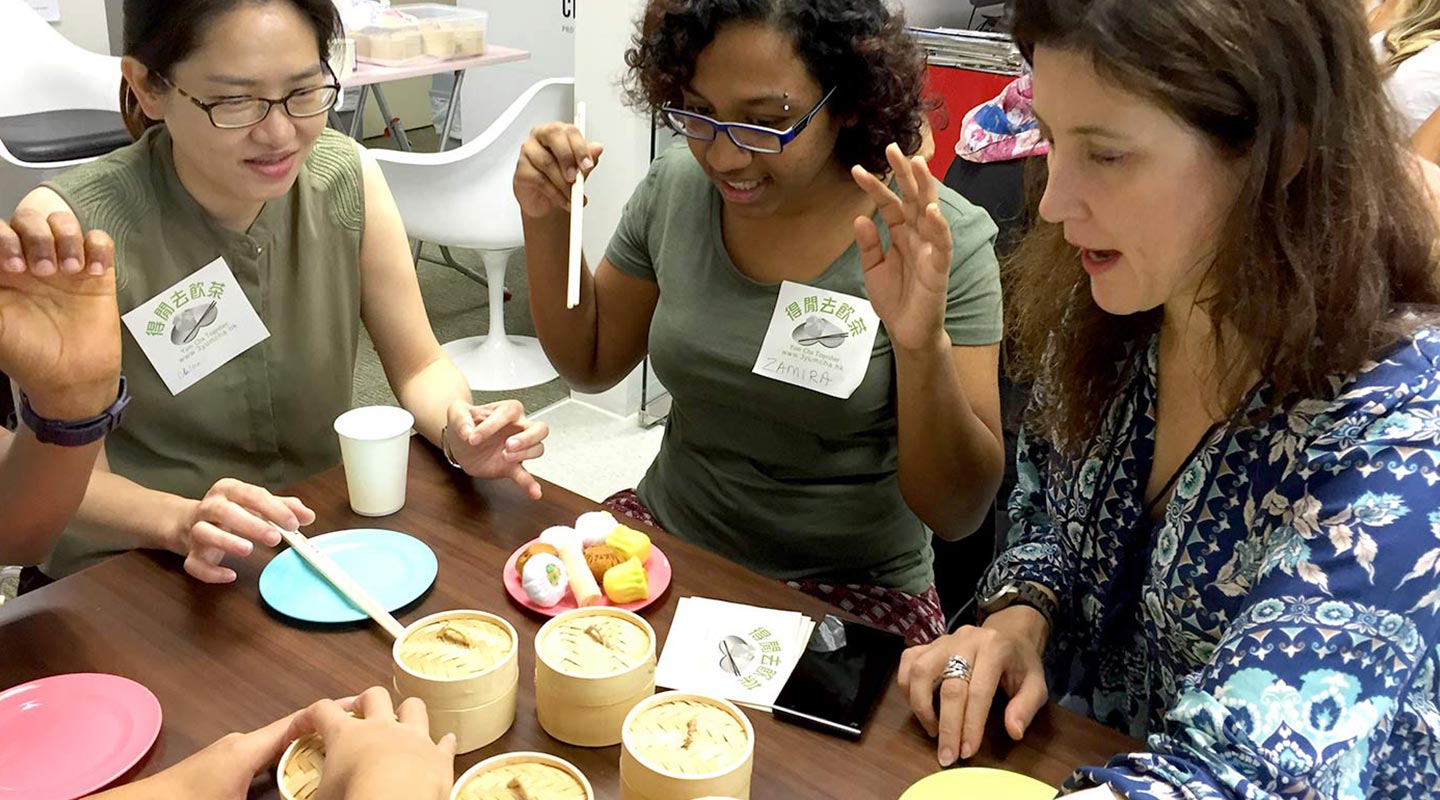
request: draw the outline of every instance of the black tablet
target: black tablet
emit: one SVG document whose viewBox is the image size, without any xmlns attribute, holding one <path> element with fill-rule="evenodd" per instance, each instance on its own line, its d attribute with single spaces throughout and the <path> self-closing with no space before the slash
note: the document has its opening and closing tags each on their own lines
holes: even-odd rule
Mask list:
<svg viewBox="0 0 1440 800">
<path fill-rule="evenodd" d="M 859 739 L 866 724 L 892 678 L 905 644 L 903 637 L 877 628 L 827 615 L 817 626 L 795 669 L 778 696 L 773 708 L 775 718 L 851 739 Z"/>
</svg>

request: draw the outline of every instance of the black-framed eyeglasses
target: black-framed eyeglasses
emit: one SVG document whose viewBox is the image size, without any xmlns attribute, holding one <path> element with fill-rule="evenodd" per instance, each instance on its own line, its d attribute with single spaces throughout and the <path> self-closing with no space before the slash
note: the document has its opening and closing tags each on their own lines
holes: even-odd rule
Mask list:
<svg viewBox="0 0 1440 800">
<path fill-rule="evenodd" d="M 202 101 L 186 92 L 164 76 L 160 76 L 163 81 L 207 114 L 213 126 L 220 129 L 235 129 L 251 127 L 264 121 L 276 105 L 282 106 L 287 114 L 294 118 L 312 117 L 328 112 L 337 102 L 341 86 L 328 65 L 324 65 L 325 72 L 329 75 L 331 82 L 320 86 L 298 89 L 281 98 L 245 97 L 229 98 L 211 102 Z"/>
<path fill-rule="evenodd" d="M 722 131 L 738 149 L 765 154 L 778 154 L 806 128 L 812 119 L 836 91 L 837 87 L 829 90 L 815 106 L 789 128 L 783 131 L 763 126 L 740 123 L 724 123 L 700 114 L 671 107 L 662 107 L 661 113 L 668 126 L 680 134 L 692 139 L 712 142 Z"/>
</svg>

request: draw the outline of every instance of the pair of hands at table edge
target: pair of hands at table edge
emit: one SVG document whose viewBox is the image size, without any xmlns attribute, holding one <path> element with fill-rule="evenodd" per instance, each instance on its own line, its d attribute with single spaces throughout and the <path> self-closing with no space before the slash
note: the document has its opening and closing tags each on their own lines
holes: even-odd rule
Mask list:
<svg viewBox="0 0 1440 800">
<path fill-rule="evenodd" d="M 255 731 L 229 734 L 165 771 L 137 782 L 90 797 L 96 800 L 245 800 L 255 776 L 273 766 L 291 741 L 317 731 L 325 743 L 325 769 L 314 800 L 443 800 L 449 794 L 454 778 L 455 738 L 447 734 L 438 744 L 430 740 L 427 710 L 419 698 L 410 698 L 394 709 L 389 693 L 382 687 L 372 687 L 357 697 L 338 701 L 323 700 Z"/>
<path fill-rule="evenodd" d="M 902 655 L 896 679 L 926 733 L 937 738 L 937 758 L 942 768 L 973 756 L 979 749 L 998 689 L 1003 689 L 1010 699 L 1004 709 L 1004 726 L 1012 739 L 1019 741 L 1036 715 L 1049 699 L 1042 659 L 1049 635 L 1048 623 L 1036 609 L 1017 604 L 987 617 L 981 626 L 965 626 L 928 644 L 909 648 Z M 958 679 L 939 680 L 951 656 L 963 656 L 973 667 L 970 681 Z M 1111 800 L 1120 796 L 1105 785 L 1066 795 L 1084 800 Z"/>
</svg>

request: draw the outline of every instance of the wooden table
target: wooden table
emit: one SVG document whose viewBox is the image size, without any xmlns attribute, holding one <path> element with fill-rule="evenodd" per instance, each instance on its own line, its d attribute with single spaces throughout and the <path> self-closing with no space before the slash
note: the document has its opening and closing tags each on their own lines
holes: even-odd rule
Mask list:
<svg viewBox="0 0 1440 800">
<path fill-rule="evenodd" d="M 235 566 L 239 580 L 231 586 L 206 586 L 185 576 L 178 556 L 132 552 L 0 606 L 0 688 L 64 672 L 101 671 L 124 675 L 149 687 L 159 698 L 166 718 L 157 745 L 127 778 L 152 775 L 228 732 L 256 728 L 320 698 L 348 695 L 390 680 L 390 648 L 384 633 L 373 624 L 305 629 L 281 620 L 262 606 L 256 580 L 271 553 L 259 552 Z M 350 513 L 342 470 L 336 469 L 301 483 L 294 489 L 319 515 L 309 534 L 354 527 L 387 527 L 406 531 L 427 541 L 439 557 L 440 571 L 433 590 L 398 615 L 403 623 L 446 609 L 473 608 L 495 611 L 511 621 L 521 636 L 521 688 L 515 725 L 499 742 L 457 759 L 457 773 L 484 757 L 513 750 L 544 750 L 570 760 L 587 773 L 601 799 L 618 797 L 618 747 L 585 749 L 566 746 L 544 735 L 534 715 L 532 638 L 544 620 L 510 602 L 499 577 L 508 554 L 549 525 L 567 523 L 596 504 L 548 483 L 543 501 L 532 502 L 509 483 L 478 483 L 445 466 L 434 449 L 416 442 L 412 445 L 407 506 L 395 516 L 372 521 Z M 915 723 L 898 688 L 892 685 L 863 740 L 857 744 L 775 721 L 764 713 L 748 711 L 757 735 L 753 798 L 894 799 L 909 785 L 937 769 L 933 743 Z M 1017 770 L 1056 786 L 1075 766 L 1098 763 L 1138 745 L 1124 736 L 1052 705 L 1041 713 L 1021 743 L 1012 743 L 997 726 L 972 764 Z M 644 613 L 663 640 L 680 596 L 696 595 L 800 611 L 817 618 L 833 608 L 668 535 L 655 534 L 675 568 L 669 593 Z M 277 798 L 272 777 L 258 781 L 252 796 Z"/>
</svg>

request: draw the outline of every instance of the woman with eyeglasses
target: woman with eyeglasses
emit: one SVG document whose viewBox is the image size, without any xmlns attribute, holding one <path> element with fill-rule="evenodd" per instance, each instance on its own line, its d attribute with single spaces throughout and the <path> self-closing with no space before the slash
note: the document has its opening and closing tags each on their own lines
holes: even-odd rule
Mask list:
<svg viewBox="0 0 1440 800">
<path fill-rule="evenodd" d="M 1002 467 L 997 382 L 1000 294 L 991 220 L 930 177 L 923 159 L 906 158 L 922 144 L 924 55 L 883 0 L 651 0 L 628 52 L 630 99 L 687 139 L 658 158 L 630 201 L 595 274 L 582 270 L 581 303 L 565 309 L 570 187 L 577 173 L 593 170 L 603 150 L 566 123 L 538 127 L 522 148 L 513 185 L 523 211 L 533 317 L 544 348 L 565 379 L 589 392 L 620 382 L 646 355 L 674 399 L 660 453 L 638 490 L 611 497 L 611 508 L 655 524 L 765 575 L 781 579 L 920 643 L 945 632 L 931 566 L 930 531 L 952 540 L 976 530 L 990 508 Z"/>
<path fill-rule="evenodd" d="M 466 380 L 441 351 L 428 324 L 402 223 L 378 167 L 354 142 L 324 127 L 339 90 L 325 57 L 340 24 L 330 0 L 275 0 L 260 2 L 128 0 L 124 5 L 123 109 L 136 143 L 48 182 L 23 199 L 15 226 L 29 253 L 79 253 L 74 231 L 97 228 L 113 236 L 125 372 L 133 401 L 113 434 L 77 517 L 43 570 L 56 579 L 116 551 L 143 547 L 186 555 L 185 570 L 204 582 L 228 582 L 236 576 L 221 560 L 280 542 L 274 524 L 290 529 L 313 522 L 313 513 L 299 500 L 270 492 L 340 463 L 333 420 L 351 406 L 353 371 L 362 324 L 374 342 L 392 388 L 421 434 L 472 476 L 512 479 L 537 498 L 541 488 L 521 464 L 542 454 L 546 425 L 528 420 L 515 400 L 474 408 Z M 58 258 L 63 271 L 79 268 L 75 259 Z M 73 214 L 83 225 L 53 225 Z"/>
</svg>

